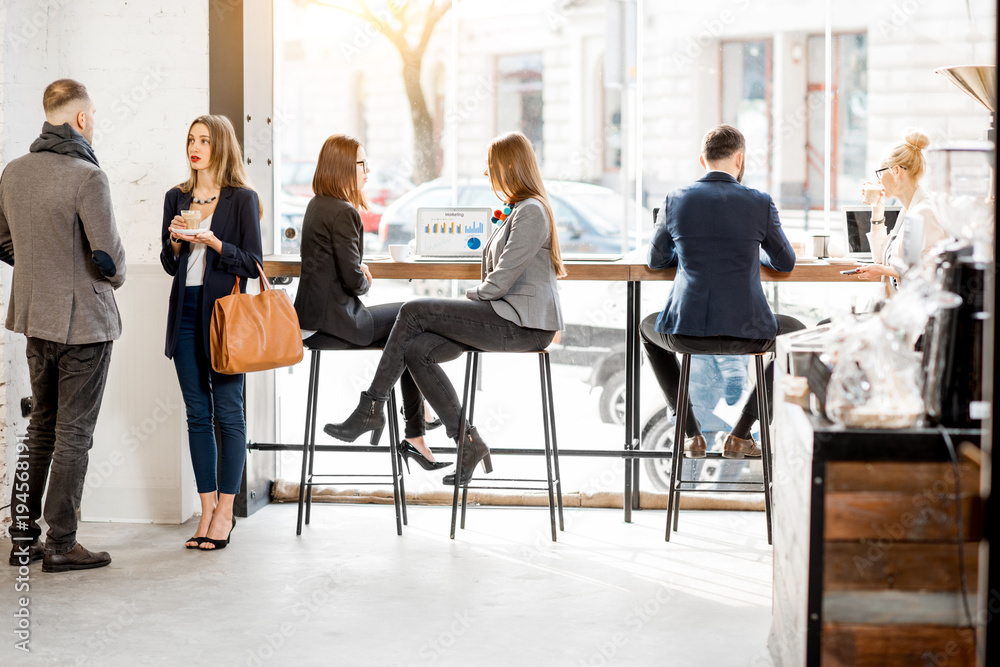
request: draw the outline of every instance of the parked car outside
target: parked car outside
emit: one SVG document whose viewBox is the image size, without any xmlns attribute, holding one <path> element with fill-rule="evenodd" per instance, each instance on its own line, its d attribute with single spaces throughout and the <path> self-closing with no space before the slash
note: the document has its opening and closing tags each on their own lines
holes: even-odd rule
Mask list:
<svg viewBox="0 0 1000 667">
<path fill-rule="evenodd" d="M 316 166 L 315 161 L 301 160 L 286 160 L 281 163 L 281 188 L 283 193 L 281 216 L 283 220 L 282 237 L 282 253 L 286 246 L 290 248 L 287 252 L 298 253 L 298 247 L 293 234 L 291 239 L 284 233 L 294 227 L 284 225 L 286 216 L 285 203 L 289 202 L 291 207 L 287 213 L 288 223 L 300 214 L 297 210 L 303 200 L 307 201 L 314 196 L 312 182 Z M 412 183 L 398 172 L 373 164 L 369 173 L 369 179 L 364 190 L 371 209 L 359 211 L 365 233 L 374 234 L 378 232 L 380 220 L 386 205 L 414 188 Z M 297 228 L 301 231 L 301 223 Z"/>
<path fill-rule="evenodd" d="M 621 253 L 621 222 L 625 205 L 623 197 L 610 188 L 591 184 L 567 181 L 548 181 L 546 185 L 556 221 L 561 250 L 565 253 Z M 385 249 L 391 244 L 405 244 L 413 239 L 417 209 L 453 206 L 451 183 L 444 179 L 436 179 L 418 187 L 386 207 L 379 228 L 379 237 Z M 459 181 L 456 206 L 499 208 L 501 203 L 484 179 Z M 652 220 L 652 212 L 644 209 L 643 220 Z"/>
</svg>

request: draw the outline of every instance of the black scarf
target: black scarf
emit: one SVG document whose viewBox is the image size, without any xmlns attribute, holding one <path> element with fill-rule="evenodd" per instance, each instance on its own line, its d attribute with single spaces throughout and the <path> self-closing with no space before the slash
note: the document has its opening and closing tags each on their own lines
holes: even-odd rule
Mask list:
<svg viewBox="0 0 1000 667">
<path fill-rule="evenodd" d="M 90 162 L 96 166 L 100 166 L 92 147 L 88 141 L 67 123 L 57 126 L 44 122 L 41 135 L 30 145 L 30 152 L 51 152 L 78 158 Z"/>
</svg>

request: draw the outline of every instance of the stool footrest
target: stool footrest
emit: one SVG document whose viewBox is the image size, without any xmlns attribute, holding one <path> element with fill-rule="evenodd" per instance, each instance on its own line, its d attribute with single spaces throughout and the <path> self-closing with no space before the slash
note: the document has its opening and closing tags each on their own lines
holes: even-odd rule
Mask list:
<svg viewBox="0 0 1000 667">
<path fill-rule="evenodd" d="M 548 491 L 548 487 L 534 487 L 512 486 L 487 486 L 471 485 L 461 486 L 460 488 L 472 490 L 506 490 L 529 491 Z"/>
</svg>

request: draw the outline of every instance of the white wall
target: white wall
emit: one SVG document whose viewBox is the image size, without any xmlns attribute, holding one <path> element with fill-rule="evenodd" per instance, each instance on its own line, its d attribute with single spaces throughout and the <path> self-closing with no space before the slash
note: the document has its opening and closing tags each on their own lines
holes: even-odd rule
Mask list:
<svg viewBox="0 0 1000 667">
<path fill-rule="evenodd" d="M 3 45 L 0 55 L 0 161 L 4 164 L 25 153 L 44 122 L 40 99 L 45 86 L 56 78 L 72 77 L 86 84 L 97 106 L 95 151 L 110 180 L 116 217 L 129 264 L 158 264 L 159 234 L 164 192 L 186 176 L 185 141 L 188 124 L 195 116 L 208 112 L 208 0 L 147 0 L 139 3 L 122 0 L 4 0 L 0 14 L 0 32 Z M 4 332 L 2 348 L 3 359 L 0 391 L 6 400 L 6 409 L 0 400 L 0 463 L 13 460 L 12 435 L 23 432 L 26 425 L 16 414 L 20 397 L 30 394 L 24 366 L 23 337 Z M 0 272 L 0 312 L 6 313 L 10 272 Z M 162 355 L 161 339 L 149 341 L 151 355 Z M 133 425 L 127 419 L 121 428 L 141 427 L 139 418 Z M 0 498 L 7 497 L 7 486 L 0 484 Z M 105 404 L 105 415 L 115 407 Z M 162 380 L 177 383 L 170 375 Z"/>
</svg>

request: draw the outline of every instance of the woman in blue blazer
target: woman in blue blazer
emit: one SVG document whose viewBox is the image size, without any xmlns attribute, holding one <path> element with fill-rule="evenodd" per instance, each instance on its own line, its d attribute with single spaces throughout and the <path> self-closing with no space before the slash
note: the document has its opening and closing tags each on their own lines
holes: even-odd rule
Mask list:
<svg viewBox="0 0 1000 667">
<path fill-rule="evenodd" d="M 161 237 L 161 263 L 173 280 L 169 303 L 165 354 L 173 360 L 186 407 L 191 457 L 202 507 L 202 515 L 196 533 L 185 543 L 186 548 L 208 550 L 225 548 L 235 523 L 232 503 L 241 485 L 246 447 L 242 392 L 245 376 L 218 374 L 211 368 L 209 334 L 211 315 L 216 300 L 231 293 L 237 279 L 241 293 L 246 291 L 246 279 L 259 277 L 258 263 L 262 262 L 260 223 L 262 212 L 256 192 L 249 187 L 236 134 L 230 120 L 224 116 L 208 115 L 195 119 L 188 130 L 187 155 L 191 172 L 188 180 L 166 192 Z M 189 231 L 180 211 L 200 211 L 200 227 Z M 221 430 L 221 479 L 216 480 L 217 454 L 213 418 Z"/>
<path fill-rule="evenodd" d="M 544 349 L 563 325 L 556 283 L 557 278 L 565 276 L 552 212 L 531 143 L 523 134 L 514 132 L 494 139 L 488 151 L 486 174 L 493 190 L 511 209 L 506 219 L 500 222 L 483 249 L 481 283 L 467 291 L 465 299 L 415 299 L 404 304 L 388 338 L 373 381 L 352 415 L 342 424 L 327 424 L 325 432 L 346 442 L 384 425 L 383 406 L 392 387 L 406 369 L 443 423 L 450 438 L 458 440 L 461 406 L 456 390 L 438 364 L 458 358 L 468 346 L 477 350 L 518 352 Z M 471 446 L 463 447 L 463 484 L 470 480 L 476 464 L 483 460 L 485 472 L 492 472 L 488 446 L 471 424 L 468 430 Z M 454 474 L 445 477 L 444 484 L 454 484 Z"/>
</svg>

